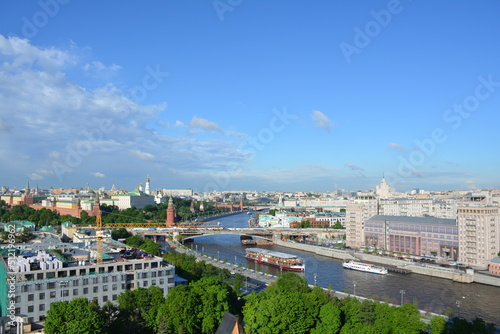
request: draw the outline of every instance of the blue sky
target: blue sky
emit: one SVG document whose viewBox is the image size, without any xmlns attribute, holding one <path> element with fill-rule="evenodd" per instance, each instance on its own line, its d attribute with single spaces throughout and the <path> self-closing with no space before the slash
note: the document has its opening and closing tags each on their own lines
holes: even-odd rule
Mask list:
<svg viewBox="0 0 500 334">
<path fill-rule="evenodd" d="M 197 191 L 235 190 L 333 191 L 337 189 L 373 189 L 384 173 L 390 184 L 401 192 L 416 187 L 430 190 L 500 188 L 500 115 L 500 3 L 496 1 L 227 1 L 70 1 L 66 0 L 0 1 L 0 180 L 2 185 L 23 188 L 26 178 L 42 187 L 101 187 L 136 188 L 149 174 L 153 188 L 191 188 Z"/>
</svg>

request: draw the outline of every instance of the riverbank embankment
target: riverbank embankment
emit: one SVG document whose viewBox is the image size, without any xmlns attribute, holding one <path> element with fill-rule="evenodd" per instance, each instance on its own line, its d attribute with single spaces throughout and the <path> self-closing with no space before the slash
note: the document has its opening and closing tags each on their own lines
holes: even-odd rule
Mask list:
<svg viewBox="0 0 500 334">
<path fill-rule="evenodd" d="M 458 269 L 450 268 L 444 268 L 439 266 L 405 261 L 388 257 L 384 257 L 360 252 L 356 252 L 353 250 L 342 250 L 307 244 L 280 240 L 280 236 L 276 236 L 273 241 L 277 245 L 290 248 L 314 253 L 318 255 L 345 260 L 359 260 L 394 267 L 412 273 L 452 280 L 456 282 L 467 283 L 478 283 L 500 287 L 500 278 L 472 271 L 465 272 Z"/>
</svg>

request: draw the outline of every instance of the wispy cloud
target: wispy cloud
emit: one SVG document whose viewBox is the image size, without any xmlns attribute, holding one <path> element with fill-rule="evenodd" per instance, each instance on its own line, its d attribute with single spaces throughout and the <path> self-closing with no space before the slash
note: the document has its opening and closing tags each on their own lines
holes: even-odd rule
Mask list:
<svg viewBox="0 0 500 334">
<path fill-rule="evenodd" d="M 93 176 L 99 178 L 104 178 L 105 176 L 106 175 L 100 172 L 95 172 L 90 174 Z"/>
<path fill-rule="evenodd" d="M 389 143 L 388 146 L 389 148 L 400 151 L 401 152 L 406 152 L 406 150 L 403 146 L 396 143 Z"/>
<path fill-rule="evenodd" d="M 316 127 L 324 129 L 328 131 L 330 131 L 335 125 L 325 114 L 320 111 L 314 110 L 311 115 L 312 119 L 313 120 Z"/>
<path fill-rule="evenodd" d="M 155 160 L 155 156 L 153 154 L 146 152 L 141 151 L 136 149 L 133 149 L 129 151 L 132 155 L 141 160 L 149 161 L 153 161 Z"/>
<path fill-rule="evenodd" d="M 352 170 L 362 171 L 365 169 L 363 168 L 351 163 L 347 163 L 346 165 L 345 163 L 345 166 L 350 168 Z"/>
<path fill-rule="evenodd" d="M 222 133 L 223 131 L 222 130 L 216 122 L 210 121 L 206 119 L 194 115 L 189 124 L 189 127 L 194 128 L 200 128 L 206 131 L 217 131 Z"/>
</svg>

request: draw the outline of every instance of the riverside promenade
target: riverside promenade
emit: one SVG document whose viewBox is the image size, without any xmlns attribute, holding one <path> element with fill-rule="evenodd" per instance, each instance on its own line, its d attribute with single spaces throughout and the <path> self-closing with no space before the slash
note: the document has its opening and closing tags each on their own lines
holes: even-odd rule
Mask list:
<svg viewBox="0 0 500 334">
<path fill-rule="evenodd" d="M 195 256 L 198 261 L 203 261 L 219 268 L 226 269 L 230 271 L 233 275 L 238 273 L 244 276 L 254 280 L 266 286 L 270 283 L 275 281 L 280 277 L 276 276 L 240 266 L 234 263 L 229 263 L 209 256 L 205 254 L 200 254 L 200 253 L 190 249 L 181 244 L 177 243 L 169 242 L 170 245 L 175 247 L 175 250 L 178 252 L 187 254 Z M 250 285 L 256 285 L 254 282 Z"/>
</svg>

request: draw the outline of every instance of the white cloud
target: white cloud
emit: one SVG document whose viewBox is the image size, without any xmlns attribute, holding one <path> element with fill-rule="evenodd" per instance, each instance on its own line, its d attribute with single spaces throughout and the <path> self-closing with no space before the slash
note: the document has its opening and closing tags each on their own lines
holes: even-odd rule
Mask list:
<svg viewBox="0 0 500 334">
<path fill-rule="evenodd" d="M 189 127 L 194 128 L 194 127 L 198 127 L 204 130 L 209 131 L 216 131 L 223 132 L 222 130 L 217 123 L 203 118 L 201 118 L 195 115 L 191 120 L 189 124 Z"/>
<path fill-rule="evenodd" d="M 202 140 L 185 133 L 180 135 L 164 134 L 173 127 L 166 127 L 160 131 L 152 130 L 150 124 L 161 118 L 167 104 L 143 105 L 128 97 L 126 92 L 110 83 L 92 90 L 82 87 L 77 81 L 68 79 L 66 72 L 69 67 L 73 70 L 82 70 L 85 64 L 79 64 L 79 56 L 53 48 L 41 48 L 31 45 L 30 41 L 16 38 L 5 38 L 0 35 L 0 107 L 10 112 L 1 114 L 0 130 L 10 130 L 8 141 L 17 145 L 7 145 L 0 150 L 0 158 L 11 163 L 0 166 L 0 173 L 7 175 L 23 174 L 33 176 L 33 179 L 46 178 L 52 184 L 69 181 L 83 184 L 87 181 L 84 176 L 95 173 L 95 164 L 99 164 L 99 173 L 109 176 L 126 178 L 142 169 L 154 168 L 150 162 L 154 161 L 159 173 L 169 168 L 171 173 L 201 171 L 206 175 L 209 171 L 224 169 L 228 163 L 243 163 L 249 158 L 238 149 L 242 144 L 244 135 L 231 131 L 225 132 L 214 122 L 195 116 L 188 125 L 203 131 L 216 131 L 235 138 L 231 140 Z M 188 126 L 178 120 L 173 126 L 180 129 Z M 137 159 L 131 164 L 131 155 Z M 101 67 L 97 61 L 95 67 Z"/>
<path fill-rule="evenodd" d="M 105 176 L 106 175 L 100 172 L 95 172 L 90 174 L 93 176 L 99 178 L 104 178 Z"/>
<path fill-rule="evenodd" d="M 130 149 L 130 153 L 140 160 L 150 161 L 154 161 L 155 160 L 155 156 L 153 154 L 141 151 L 136 149 L 132 149 L 131 151 Z"/>
<path fill-rule="evenodd" d="M 346 165 L 345 163 L 345 166 L 350 168 L 350 169 L 355 171 L 356 170 L 361 171 L 365 170 L 363 168 L 351 163 L 347 163 Z"/>
<path fill-rule="evenodd" d="M 406 149 L 402 146 L 396 143 L 389 143 L 388 146 L 389 148 L 401 151 L 402 152 L 406 152 Z"/>
<path fill-rule="evenodd" d="M 33 180 L 37 181 L 35 180 L 40 180 L 44 179 L 44 177 L 38 174 L 34 173 L 31 173 L 27 175 L 29 179 Z"/>
<path fill-rule="evenodd" d="M 311 116 L 317 128 L 322 128 L 328 131 L 331 129 L 335 126 L 333 122 L 323 113 L 320 111 L 316 110 L 312 111 L 312 116 Z"/>
<path fill-rule="evenodd" d="M 413 168 L 413 169 L 408 170 L 410 171 L 410 173 L 414 176 L 421 177 L 425 176 L 418 170 Z"/>
</svg>

